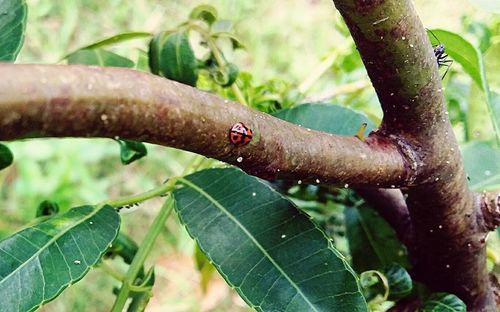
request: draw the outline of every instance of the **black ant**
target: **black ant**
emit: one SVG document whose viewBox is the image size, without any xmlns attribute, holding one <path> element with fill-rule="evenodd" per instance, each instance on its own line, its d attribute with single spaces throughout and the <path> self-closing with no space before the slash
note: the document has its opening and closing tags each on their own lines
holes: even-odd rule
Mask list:
<svg viewBox="0 0 500 312">
<path fill-rule="evenodd" d="M 450 57 L 445 52 L 445 47 L 435 35 L 431 30 L 427 29 L 428 32 L 435 38 L 438 43 L 439 44 L 433 45 L 433 48 L 437 63 L 438 67 L 446 66 L 446 70 L 443 76 L 442 75 L 442 79 L 444 79 L 450 68 L 453 63 L 453 60 L 447 58 Z"/>
</svg>

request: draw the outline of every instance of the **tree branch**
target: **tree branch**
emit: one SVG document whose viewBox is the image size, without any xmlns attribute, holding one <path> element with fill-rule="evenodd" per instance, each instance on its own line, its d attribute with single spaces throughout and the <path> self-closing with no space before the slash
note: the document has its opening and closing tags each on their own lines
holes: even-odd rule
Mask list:
<svg viewBox="0 0 500 312">
<path fill-rule="evenodd" d="M 413 243 L 413 231 L 409 212 L 402 192 L 398 189 L 387 189 L 365 188 L 360 188 L 355 191 L 387 221 L 395 231 L 400 241 L 409 248 Z"/>
<path fill-rule="evenodd" d="M 486 192 L 481 194 L 480 205 L 480 210 L 482 214 L 482 220 L 484 223 L 484 228 L 485 232 L 494 231 L 500 224 L 500 192 Z"/>
<path fill-rule="evenodd" d="M 459 149 L 450 124 L 441 87 L 441 80 L 432 46 L 410 0 L 333 0 L 347 24 L 380 100 L 385 115 L 379 132 L 388 134 L 413 151 L 416 176 L 414 184 L 409 186 L 407 202 L 415 235 L 415 246 L 411 255 L 416 266 L 417 278 L 426 283 L 432 290 L 452 292 L 461 297 L 471 311 L 496 311 L 494 299 L 486 268 L 484 237 L 482 229 L 477 221 L 482 212 L 477 208 L 475 196 L 468 188 Z"/>
<path fill-rule="evenodd" d="M 344 137 L 327 134 L 300 127 L 190 87 L 148 74 L 126 69 L 79 66 L 27 65 L 0 64 L 0 114 L 0 140 L 11 140 L 26 137 L 39 137 L 60 136 L 126 138 L 175 147 L 218 159 L 238 166 L 252 174 L 266 178 L 287 178 L 319 183 L 348 183 L 352 185 L 399 185 L 412 178 L 399 147 L 389 139 L 378 135 L 372 135 L 363 141 L 355 137 Z M 254 139 L 249 145 L 242 147 L 233 146 L 228 139 L 229 130 L 235 122 L 242 122 L 254 131 Z"/>
</svg>

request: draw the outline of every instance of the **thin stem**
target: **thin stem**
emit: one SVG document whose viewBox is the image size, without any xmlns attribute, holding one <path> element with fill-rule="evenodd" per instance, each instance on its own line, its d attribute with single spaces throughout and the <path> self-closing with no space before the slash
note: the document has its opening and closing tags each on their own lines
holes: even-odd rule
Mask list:
<svg viewBox="0 0 500 312">
<path fill-rule="evenodd" d="M 117 271 L 112 267 L 103 261 L 99 264 L 99 266 L 98 267 L 108 274 L 114 278 L 119 281 L 123 281 L 125 279 L 125 275 Z"/>
<path fill-rule="evenodd" d="M 163 227 L 174 206 L 174 200 L 171 195 L 165 202 L 161 208 L 160 213 L 157 215 L 139 248 L 134 258 L 126 275 L 116 300 L 110 312 L 122 312 L 125 305 L 131 291 L 131 287 L 136 279 L 136 277 L 143 265 L 153 246 L 156 239 Z M 167 184 L 175 185 L 176 184 L 169 181 Z"/>
<path fill-rule="evenodd" d="M 209 47 L 217 63 L 220 67 L 222 67 L 226 65 L 226 61 L 224 59 L 222 54 L 219 50 L 217 46 L 210 36 L 207 35 L 209 34 L 205 34 L 206 39 Z M 248 106 L 248 104 L 240 88 L 238 87 L 237 82 L 236 82 L 231 85 L 231 88 L 234 93 L 236 97 L 237 101 L 246 106 Z"/>
<path fill-rule="evenodd" d="M 156 197 L 166 194 L 173 190 L 175 183 L 176 178 L 172 178 L 165 183 L 149 191 L 140 194 L 128 196 L 122 198 L 111 200 L 105 201 L 100 205 L 106 204 L 115 207 L 119 207 L 136 203 L 142 202 L 150 199 Z"/>
</svg>

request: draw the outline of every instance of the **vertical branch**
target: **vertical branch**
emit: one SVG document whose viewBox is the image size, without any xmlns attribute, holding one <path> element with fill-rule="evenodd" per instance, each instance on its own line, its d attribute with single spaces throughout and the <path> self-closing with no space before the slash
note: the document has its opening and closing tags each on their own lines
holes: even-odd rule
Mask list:
<svg viewBox="0 0 500 312">
<path fill-rule="evenodd" d="M 384 118 L 378 134 L 388 137 L 400 146 L 402 154 L 407 158 L 414 180 L 408 181 L 407 204 L 411 217 L 415 240 L 410 254 L 415 265 L 416 277 L 433 290 L 455 293 L 464 300 L 471 311 L 496 311 L 494 298 L 486 267 L 483 228 L 478 220 L 482 217 L 476 198 L 468 187 L 458 146 L 451 128 L 441 87 L 441 80 L 432 46 L 410 0 L 333 0 L 347 24 L 380 100 L 384 114 Z"/>
</svg>

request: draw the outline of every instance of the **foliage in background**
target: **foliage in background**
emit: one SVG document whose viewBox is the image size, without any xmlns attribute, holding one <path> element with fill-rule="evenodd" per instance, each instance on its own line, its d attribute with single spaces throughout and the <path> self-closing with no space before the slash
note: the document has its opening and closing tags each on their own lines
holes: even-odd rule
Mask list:
<svg viewBox="0 0 500 312">
<path fill-rule="evenodd" d="M 275 112 L 276 116 L 311 128 L 346 135 L 354 135 L 363 121 L 375 125 L 382 119 L 374 93 L 364 83 L 366 75 L 353 44 L 349 41 L 332 49 L 332 53 L 300 84 L 290 79 L 274 79 L 267 81 L 255 77 L 256 73 L 243 70 L 230 57 L 239 53 L 247 44 L 235 34 L 233 22 L 219 18 L 217 11 L 209 6 L 196 7 L 189 15 L 189 20 L 155 35 L 148 32 L 121 34 L 66 54 L 69 50 L 66 46 L 76 32 L 75 16 L 80 1 L 69 1 L 59 4 L 42 4 L 37 10 L 55 9 L 64 12 L 65 27 L 61 28 L 59 55 L 65 55 L 68 63 L 94 64 L 104 66 L 123 66 L 148 71 L 210 91 L 266 112 Z M 128 173 L 118 166 L 116 147 L 110 140 L 100 140 L 101 144 L 83 141 L 73 148 L 60 141 L 51 140 L 50 146 L 39 142 L 9 143 L 17 159 L 12 169 L 5 170 L 0 176 L 3 190 L 7 195 L 7 215 L 0 223 L 0 231 L 5 230 L 4 236 L 34 217 L 36 205 L 48 197 L 59 204 L 63 212 L 76 203 L 100 202 L 111 195 L 134 193 L 160 183 L 168 176 L 177 176 L 190 161 L 186 153 L 150 147 L 154 152 L 145 159 L 133 164 Z M 494 156 L 500 153 L 496 144 L 500 114 L 500 79 L 498 57 L 500 49 L 500 19 L 484 24 L 464 19 L 464 36 L 444 31 L 434 31 L 456 62 L 447 76 L 445 94 L 449 104 L 449 115 L 460 140 L 464 143 L 463 152 L 471 185 L 476 190 L 499 189 L 500 170 Z M 364 203 L 349 190 L 318 185 L 303 185 L 300 181 L 296 184 L 276 182 L 275 186 L 294 201 L 298 207 L 312 216 L 333 239 L 333 245 L 347 257 L 361 275 L 362 271 L 373 272 L 365 285 L 364 293 L 372 309 L 387 309 L 397 300 L 411 294 L 411 280 L 403 267 L 408 267 L 405 251 L 390 230 L 379 232 L 374 229 L 388 228 L 377 215 L 367 211 Z M 463 304 L 453 295 L 437 294 L 428 298 L 421 309 L 430 311 L 441 304 L 455 306 L 454 311 L 464 311 Z M 142 146 L 132 144 L 131 150 L 120 141 L 122 163 L 129 163 L 147 154 Z M 260 59 L 277 58 L 276 67 L 285 70 L 286 51 L 267 51 Z M 335 104 L 329 101 L 322 105 L 297 105 L 309 100 L 311 90 L 318 92 L 315 98 L 328 100 L 335 95 Z M 316 82 L 322 77 L 331 77 L 335 88 L 318 91 Z M 0 165 L 7 166 L 12 162 L 11 154 L 0 144 Z M 131 6 L 122 5 L 115 16 L 126 17 Z M 339 37 L 348 34 L 343 23 L 335 23 Z M 117 253 L 130 265 L 130 254 L 110 250 L 110 256 Z M 240 4 L 241 10 L 248 11 L 257 4 Z M 32 209 L 18 209 L 20 198 L 24 198 L 23 205 Z M 133 227 L 123 226 L 125 233 L 133 234 Z M 457 45 L 468 47 L 464 52 L 453 48 Z M 320 115 L 331 117 L 315 124 Z M 364 111 L 366 115 L 361 114 L 344 106 Z M 78 159 L 86 166 L 73 166 Z M 152 273 L 144 282 L 153 283 Z M 94 3 L 95 11 L 106 11 Z M 144 39 L 153 38 L 148 48 Z M 127 48 L 115 46 L 118 44 L 131 44 Z M 174 224 L 175 236 L 179 234 L 179 228 Z M 138 237 L 131 235 L 137 241 L 143 238 L 141 232 Z M 140 298 L 136 302 L 139 307 L 145 298 Z M 351 118 L 349 123 L 340 123 L 347 117 Z M 272 41 L 276 39 L 271 34 L 266 39 Z M 81 310 L 86 310 L 86 304 L 81 302 Z M 340 118 L 338 123 L 331 122 L 332 118 Z M 401 264 L 396 270 L 393 262 Z M 43 34 L 33 40 L 42 40 Z M 176 24 L 168 22 L 168 28 Z M 19 40 L 22 36 L 12 35 Z"/>
</svg>

